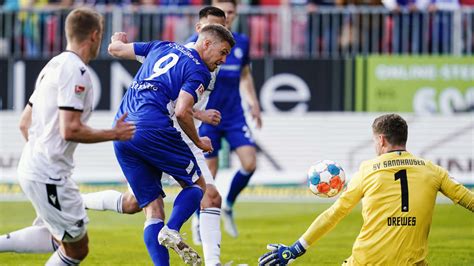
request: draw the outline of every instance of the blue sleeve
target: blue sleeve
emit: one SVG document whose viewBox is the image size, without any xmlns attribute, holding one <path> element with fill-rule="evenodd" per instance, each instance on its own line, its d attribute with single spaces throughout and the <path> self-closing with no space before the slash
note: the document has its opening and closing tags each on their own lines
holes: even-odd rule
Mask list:
<svg viewBox="0 0 474 266">
<path fill-rule="evenodd" d="M 207 87 L 208 87 L 211 77 L 210 73 L 204 73 L 204 71 L 196 71 L 191 74 L 189 78 L 185 81 L 181 88 L 181 90 L 183 90 L 189 93 L 193 96 L 194 100 L 195 104 L 196 103 L 198 99 L 198 95 L 202 94 Z"/>
<path fill-rule="evenodd" d="M 194 42 L 196 42 L 198 38 L 198 34 L 195 33 L 187 39 L 185 43 Z"/>
<path fill-rule="evenodd" d="M 154 41 L 150 42 L 135 42 L 133 43 L 135 55 L 140 56 L 144 56 L 145 58 L 148 54 L 150 50 L 157 46 L 162 42 L 159 41 Z"/>
</svg>

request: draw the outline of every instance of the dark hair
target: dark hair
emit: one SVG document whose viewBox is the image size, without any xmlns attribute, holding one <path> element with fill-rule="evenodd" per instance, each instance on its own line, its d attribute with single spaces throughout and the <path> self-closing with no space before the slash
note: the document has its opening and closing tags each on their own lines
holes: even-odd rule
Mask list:
<svg viewBox="0 0 474 266">
<path fill-rule="evenodd" d="M 225 18 L 225 12 L 222 10 L 216 7 L 210 6 L 206 6 L 199 11 L 199 19 L 206 18 L 209 16 L 212 16 Z"/>
<path fill-rule="evenodd" d="M 237 0 L 213 0 L 213 4 L 220 3 L 232 3 L 236 8 L 237 6 Z"/>
<path fill-rule="evenodd" d="M 216 37 L 222 41 L 226 41 L 231 47 L 231 48 L 235 45 L 235 41 L 231 32 L 223 26 L 215 24 L 211 24 L 206 26 L 201 29 L 200 34 L 208 34 L 212 35 Z"/>
<path fill-rule="evenodd" d="M 372 127 L 373 132 L 379 134 L 383 134 L 389 143 L 393 145 L 402 145 L 402 146 L 406 145 L 408 134 L 408 126 L 405 120 L 400 116 L 396 114 L 388 114 L 377 117 L 373 122 Z"/>
<path fill-rule="evenodd" d="M 72 41 L 81 42 L 85 40 L 90 34 L 96 30 L 102 32 L 103 17 L 96 11 L 90 8 L 86 7 L 82 7 L 73 10 L 69 13 L 66 19 L 65 28 L 66 34 L 68 41 Z"/>
</svg>

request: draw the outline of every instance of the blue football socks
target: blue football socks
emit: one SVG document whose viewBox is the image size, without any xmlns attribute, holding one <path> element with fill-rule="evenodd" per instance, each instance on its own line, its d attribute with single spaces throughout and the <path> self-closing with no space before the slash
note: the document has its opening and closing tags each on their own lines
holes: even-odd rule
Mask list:
<svg viewBox="0 0 474 266">
<path fill-rule="evenodd" d="M 248 184 L 250 179 L 254 172 L 252 172 L 248 173 L 241 169 L 241 170 L 237 171 L 232 180 L 229 192 L 227 196 L 226 201 L 228 207 L 232 207 L 235 202 L 237 197 L 241 192 L 247 185 Z"/>
<path fill-rule="evenodd" d="M 173 209 L 169 220 L 167 224 L 168 227 L 179 232 L 182 226 L 200 206 L 200 202 L 203 196 L 203 192 L 201 188 L 196 186 L 187 187 L 182 190 L 175 199 Z"/>
<path fill-rule="evenodd" d="M 149 219 L 145 222 L 144 233 L 144 241 L 147 248 L 149 254 L 155 266 L 166 266 L 170 265 L 169 258 L 169 254 L 168 249 L 164 246 L 160 245 L 157 238 L 160 231 L 164 226 L 164 222 L 160 219 Z"/>
</svg>

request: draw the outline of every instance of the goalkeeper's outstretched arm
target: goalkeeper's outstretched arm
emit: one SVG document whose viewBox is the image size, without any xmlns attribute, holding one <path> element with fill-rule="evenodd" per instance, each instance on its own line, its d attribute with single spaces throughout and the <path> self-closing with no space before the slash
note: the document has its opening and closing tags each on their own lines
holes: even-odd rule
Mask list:
<svg viewBox="0 0 474 266">
<path fill-rule="evenodd" d="M 341 220 L 356 206 L 363 196 L 360 180 L 360 177 L 357 173 L 351 180 L 348 186 L 348 188 L 332 206 L 317 217 L 302 236 L 291 246 L 287 246 L 280 244 L 270 244 L 266 246 L 270 251 L 259 258 L 259 265 L 285 265 L 290 263 L 300 256 L 303 255 L 308 248 L 324 235 L 334 228 L 338 223 Z"/>
</svg>

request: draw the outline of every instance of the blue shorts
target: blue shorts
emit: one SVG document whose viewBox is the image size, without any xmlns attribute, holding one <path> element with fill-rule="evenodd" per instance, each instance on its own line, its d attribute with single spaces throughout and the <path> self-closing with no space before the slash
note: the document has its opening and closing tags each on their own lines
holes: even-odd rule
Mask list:
<svg viewBox="0 0 474 266">
<path fill-rule="evenodd" d="M 242 146 L 247 146 L 247 145 L 256 147 L 255 142 L 247 125 L 244 119 L 243 121 L 226 126 L 218 125 L 220 126 L 214 126 L 207 124 L 202 124 L 199 129 L 199 136 L 206 136 L 210 138 L 214 149 L 212 153 L 206 153 L 205 156 L 207 158 L 212 158 L 218 156 L 218 152 L 221 147 L 221 139 L 224 137 L 230 145 L 230 149 L 234 150 Z"/>
<path fill-rule="evenodd" d="M 138 129 L 132 139 L 128 141 L 114 141 L 114 149 L 116 157 L 127 180 L 141 208 L 145 207 L 151 202 L 160 196 L 164 197 L 165 194 L 162 188 L 161 179 L 163 172 L 172 176 L 175 180 L 190 186 L 194 184 L 201 174 L 195 158 L 193 154 L 176 129 L 171 128 L 169 129 Z"/>
</svg>

